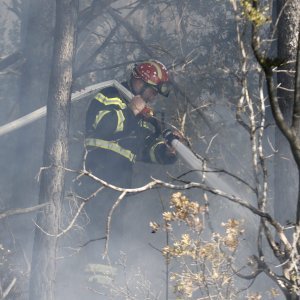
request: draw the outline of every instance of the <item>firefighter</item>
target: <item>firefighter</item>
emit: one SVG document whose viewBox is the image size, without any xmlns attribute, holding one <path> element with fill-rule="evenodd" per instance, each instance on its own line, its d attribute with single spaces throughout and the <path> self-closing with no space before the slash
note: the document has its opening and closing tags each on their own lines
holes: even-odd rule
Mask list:
<svg viewBox="0 0 300 300">
<path fill-rule="evenodd" d="M 132 174 L 133 166 L 136 161 L 141 161 L 150 163 L 171 164 L 176 161 L 176 156 L 175 152 L 164 140 L 161 136 L 161 130 L 154 113 L 149 107 L 158 94 L 167 97 L 170 90 L 169 76 L 167 69 L 161 62 L 154 60 L 149 60 L 134 65 L 128 81 L 122 84 L 134 94 L 133 99 L 129 102 L 122 96 L 116 88 L 112 87 L 106 88 L 100 91 L 91 102 L 88 108 L 86 118 L 86 133 L 85 144 L 87 151 L 87 155 L 85 163 L 86 169 L 90 171 L 99 178 L 103 179 L 112 184 L 125 188 L 130 188 L 132 183 Z"/>
</svg>

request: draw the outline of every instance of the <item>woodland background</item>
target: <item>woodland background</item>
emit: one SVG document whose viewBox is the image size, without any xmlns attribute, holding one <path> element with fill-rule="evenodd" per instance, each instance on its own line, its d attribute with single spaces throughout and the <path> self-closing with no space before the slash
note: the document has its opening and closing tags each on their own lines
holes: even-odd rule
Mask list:
<svg viewBox="0 0 300 300">
<path fill-rule="evenodd" d="M 287 1 L 204 1 L 169 1 L 41 0 L 1 0 L 0 5 L 0 29 L 2 40 L 0 47 L 0 125 L 6 124 L 47 104 L 48 116 L 20 129 L 1 136 L 0 159 L 0 223 L 0 299 L 169 299 L 299 299 L 299 253 L 300 223 L 299 186 L 300 142 L 299 109 L 300 105 L 297 55 L 299 28 L 299 0 Z M 84 201 L 74 195 L 73 180 L 78 174 L 69 170 L 82 170 L 83 126 L 89 99 L 70 105 L 70 94 L 95 83 L 113 79 L 121 81 L 128 77 L 130 64 L 150 58 L 159 59 L 169 68 L 173 84 L 173 91 L 167 100 L 158 101 L 155 108 L 159 117 L 164 113 L 167 127 L 176 126 L 187 138 L 193 151 L 202 157 L 213 172 L 212 181 L 206 184 L 180 160 L 172 167 L 137 164 L 135 171 L 135 187 L 140 187 L 157 178 L 156 187 L 124 199 L 112 218 L 124 220 L 122 233 L 111 231 L 109 247 L 114 253 L 114 261 L 103 260 L 105 228 L 108 211 L 120 194 L 106 202 L 105 209 L 101 204 L 101 192 L 88 203 L 96 218 L 101 219 L 103 225 L 95 235 L 95 240 L 87 240 L 88 214 L 78 210 Z M 89 254 L 99 259 L 92 270 L 84 271 L 84 265 L 90 263 Z M 224 177 L 232 189 L 221 193 Z"/>
</svg>

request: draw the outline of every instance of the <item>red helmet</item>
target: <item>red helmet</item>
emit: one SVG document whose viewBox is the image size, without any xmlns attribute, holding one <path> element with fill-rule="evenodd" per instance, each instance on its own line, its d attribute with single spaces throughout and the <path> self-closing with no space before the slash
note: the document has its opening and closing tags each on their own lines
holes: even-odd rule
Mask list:
<svg viewBox="0 0 300 300">
<path fill-rule="evenodd" d="M 148 60 L 150 61 L 145 61 L 134 66 L 132 74 L 134 78 L 139 78 L 156 90 L 162 95 L 167 97 L 170 91 L 169 77 L 167 68 L 160 62 L 156 60 Z"/>
</svg>

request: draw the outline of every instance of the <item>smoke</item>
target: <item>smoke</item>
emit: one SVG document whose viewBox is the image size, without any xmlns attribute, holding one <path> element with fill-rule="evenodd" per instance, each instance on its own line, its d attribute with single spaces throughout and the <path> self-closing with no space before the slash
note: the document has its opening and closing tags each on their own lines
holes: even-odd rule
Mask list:
<svg viewBox="0 0 300 300">
<path fill-rule="evenodd" d="M 249 170 L 252 160 L 249 139 L 244 130 L 235 121 L 235 103 L 240 91 L 235 76 L 228 76 L 228 67 L 234 73 L 238 73 L 237 57 L 233 16 L 226 13 L 226 5 L 208 3 L 200 2 L 191 9 L 192 2 L 183 7 L 163 8 L 151 2 L 140 9 L 130 19 L 149 47 L 136 41 L 136 31 L 129 33 L 104 12 L 79 34 L 77 65 L 86 60 L 91 53 L 98 49 L 100 54 L 89 69 L 94 72 L 84 74 L 74 82 L 74 91 L 97 82 L 113 79 L 124 80 L 126 66 L 135 60 L 147 58 L 152 51 L 172 69 L 172 77 L 179 87 L 165 103 L 157 102 L 156 109 L 165 111 L 167 122 L 184 130 L 195 151 L 207 159 L 209 166 L 228 170 L 240 176 L 252 185 L 254 176 Z M 86 204 L 71 228 L 59 238 L 57 265 L 56 300 L 69 299 L 114 299 L 126 299 L 127 292 L 135 299 L 148 299 L 145 295 L 150 294 L 149 299 L 166 299 L 166 262 L 160 250 L 166 244 L 166 233 L 151 233 L 150 221 L 162 222 L 162 211 L 168 209 L 171 190 L 159 189 L 126 197 L 112 215 L 108 258 L 103 258 L 108 213 L 119 195 L 107 189 L 101 192 Z M 41 120 L 0 138 L 0 164 L 1 210 L 33 206 L 38 203 L 39 183 L 37 179 L 42 162 L 45 120 Z M 258 218 L 245 209 L 224 199 L 199 190 L 186 190 L 185 194 L 193 200 L 209 206 L 208 236 L 212 231 L 221 231 L 220 224 L 231 218 L 243 219 L 246 233 L 240 254 L 236 259 L 240 269 L 247 264 L 247 256 L 256 252 Z M 2 226 L 0 243 L 12 251 L 14 263 L 12 272 L 18 276 L 18 284 L 22 279 L 25 283 L 18 287 L 17 299 L 26 299 L 27 282 L 29 276 L 35 217 L 35 213 L 0 220 Z M 18 92 L 20 69 L 15 69 L 0 74 L 0 125 L 20 117 L 19 101 L 35 106 L 30 99 L 20 99 Z M 89 102 L 87 98 L 72 104 L 70 136 L 69 169 L 82 170 L 85 113 Z M 65 197 L 63 201 L 63 218 L 60 230 L 66 229 L 76 214 L 82 202 L 74 193 L 87 196 L 100 187 L 96 183 L 77 186 L 76 173 L 67 172 Z M 138 163 L 133 174 L 134 186 L 141 186 L 153 178 L 179 183 L 174 178 L 191 170 L 180 160 L 173 166 L 163 166 Z M 0 6 L 0 31 L 4 41 L 0 49 L 6 54 L 19 45 L 21 37 L 14 41 L 13 36 L 19 35 L 20 29 L 15 17 L 1 1 Z M 253 285 L 254 290 L 265 290 L 266 285 L 273 286 L 263 274 Z M 116 25 L 121 27 L 107 47 L 97 49 Z M 242 196 L 253 193 L 242 184 L 236 184 L 233 191 Z M 198 177 L 190 173 L 180 179 L 199 181 Z M 14 152 L 20 135 L 23 135 L 24 143 Z M 25 166 L 25 172 L 17 181 L 18 170 Z M 126 1 L 117 1 L 116 7 L 122 8 Z M 45 102 L 47 96 L 45 92 L 39 101 Z M 269 129 L 268 138 L 273 139 L 273 131 Z M 175 299 L 169 286 L 170 299 Z M 242 282 L 240 287 L 247 287 L 248 283 Z M 214 176 L 211 185 L 219 179 Z M 22 198 L 13 196 L 22 193 Z M 174 11 L 179 13 L 174 18 Z M 253 204 L 251 196 L 248 201 Z"/>
</svg>

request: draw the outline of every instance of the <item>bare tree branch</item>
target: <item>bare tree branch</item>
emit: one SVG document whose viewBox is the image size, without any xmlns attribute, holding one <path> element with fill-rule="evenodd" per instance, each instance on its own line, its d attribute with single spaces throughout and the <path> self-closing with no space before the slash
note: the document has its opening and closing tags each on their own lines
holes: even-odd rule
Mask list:
<svg viewBox="0 0 300 300">
<path fill-rule="evenodd" d="M 39 210 L 43 208 L 44 208 L 50 204 L 48 203 L 44 203 L 33 207 L 25 208 L 21 208 L 9 210 L 5 211 L 0 213 L 0 220 L 7 217 L 17 215 L 29 213 Z"/>
<path fill-rule="evenodd" d="M 109 7 L 108 11 L 111 16 L 117 21 L 115 22 L 122 24 L 126 29 L 133 37 L 134 39 L 138 41 L 139 44 L 147 55 L 150 57 L 155 58 L 156 56 L 154 52 L 150 49 L 142 38 L 139 33 L 127 20 L 123 18 L 117 13 L 112 9 L 110 8 Z"/>
<path fill-rule="evenodd" d="M 10 6 L 6 3 L 4 1 L 4 5 L 8 8 L 7 9 L 11 11 L 21 20 L 22 16 L 22 12 L 21 3 L 16 0 L 12 0 L 12 4 L 14 5 Z"/>
<path fill-rule="evenodd" d="M 74 77 L 77 78 L 88 72 L 92 71 L 88 71 L 90 66 L 94 63 L 98 55 L 108 46 L 112 39 L 115 35 L 121 24 L 120 21 L 121 19 L 123 23 L 127 24 L 126 19 L 127 19 L 135 13 L 144 3 L 144 1 L 142 1 L 137 5 L 129 12 L 125 18 L 114 18 L 116 22 L 116 24 L 109 34 L 105 39 L 101 45 L 94 50 L 90 57 L 87 58 L 78 68 L 74 73 Z M 101 6 L 99 1 L 94 1 L 91 7 L 96 6 L 98 10 L 103 10 L 102 6 Z M 115 14 L 113 15 L 119 16 L 113 9 L 109 8 L 108 10 L 110 14 Z M 92 11 L 92 16 L 95 14 L 93 9 Z M 108 3 L 111 1 L 107 1 Z"/>
<path fill-rule="evenodd" d="M 110 8 L 109 7 L 108 11 L 111 16 L 116 20 L 116 22 L 121 24 L 131 35 L 139 44 L 143 50 L 149 57 L 153 58 L 157 58 L 157 54 L 152 50 L 149 47 L 145 42 L 138 31 L 126 20 L 127 18 L 128 17 L 124 18 L 112 9 Z M 188 98 L 188 102 L 192 105 L 193 109 L 195 106 L 192 102 L 185 94 L 180 87 L 175 81 L 171 79 L 173 87 L 182 95 Z M 198 115 L 204 120 L 204 124 L 206 124 L 211 131 L 210 121 L 209 123 L 209 121 L 205 115 L 201 111 L 197 110 Z M 145 1 L 142 1 L 141 4 L 144 4 Z"/>
<path fill-rule="evenodd" d="M 91 22 L 96 18 L 102 15 L 105 11 L 106 7 L 119 0 L 93 0 L 92 4 L 88 7 L 82 11 L 81 11 L 79 15 L 78 30 L 81 31 Z"/>
<path fill-rule="evenodd" d="M 300 130 L 300 31 L 299 29 L 298 40 L 297 54 L 296 65 L 295 86 L 294 101 L 293 117 L 292 126 L 296 130 Z M 300 29 L 300 24 L 299 27 Z"/>
<path fill-rule="evenodd" d="M 103 256 L 106 257 L 108 253 L 108 247 L 110 232 L 110 227 L 112 215 L 114 211 L 122 201 L 125 197 L 127 193 L 128 192 L 124 191 L 122 193 L 115 202 L 111 209 L 110 210 L 107 218 L 106 229 L 106 236 L 105 247 Z"/>
<path fill-rule="evenodd" d="M 251 211 L 255 214 L 265 219 L 269 224 L 273 226 L 277 233 L 280 239 L 285 246 L 287 251 L 291 251 L 291 246 L 289 242 L 284 233 L 283 227 L 275 220 L 271 216 L 271 215 L 258 209 L 246 201 L 234 195 L 230 195 L 220 190 L 210 187 L 203 183 L 191 182 L 184 184 L 180 185 L 176 185 L 162 181 L 158 179 L 154 179 L 150 182 L 138 188 L 134 188 L 128 189 L 118 187 L 114 185 L 110 184 L 103 180 L 97 177 L 91 173 L 85 170 L 81 171 L 78 171 L 70 169 L 64 169 L 67 171 L 73 172 L 82 175 L 87 176 L 91 178 L 102 185 L 122 193 L 122 197 L 120 201 L 124 198 L 123 194 L 138 193 L 144 192 L 144 191 L 156 188 L 161 187 L 177 190 L 184 190 L 198 188 L 211 193 L 225 198 L 246 208 Z"/>
<path fill-rule="evenodd" d="M 7 299 L 6 298 L 9 294 L 16 283 L 17 279 L 14 277 L 10 283 L 4 291 L 2 295 L 1 300 Z"/>
<path fill-rule="evenodd" d="M 289 142 L 294 155 L 295 161 L 300 169 L 300 138 L 297 133 L 294 127 L 290 127 L 287 123 L 282 113 L 279 103 L 276 91 L 276 86 L 274 81 L 273 74 L 274 62 L 266 57 L 260 53 L 259 48 L 260 43 L 256 26 L 253 23 L 252 28 L 252 48 L 257 61 L 260 65 L 265 73 L 267 84 L 267 88 L 273 116 L 279 129 L 280 129 Z"/>
<path fill-rule="evenodd" d="M 23 57 L 21 53 L 22 52 L 16 51 L 15 52 L 0 60 L 0 71 L 4 70 L 5 69 L 19 61 L 23 58 Z"/>
<path fill-rule="evenodd" d="M 74 75 L 74 77 L 75 79 L 79 77 L 84 74 L 91 64 L 93 64 L 96 58 L 106 47 L 114 36 L 116 32 L 119 27 L 119 24 L 117 24 L 111 31 L 102 44 L 96 49 L 94 51 L 78 68 L 75 72 Z"/>
</svg>

